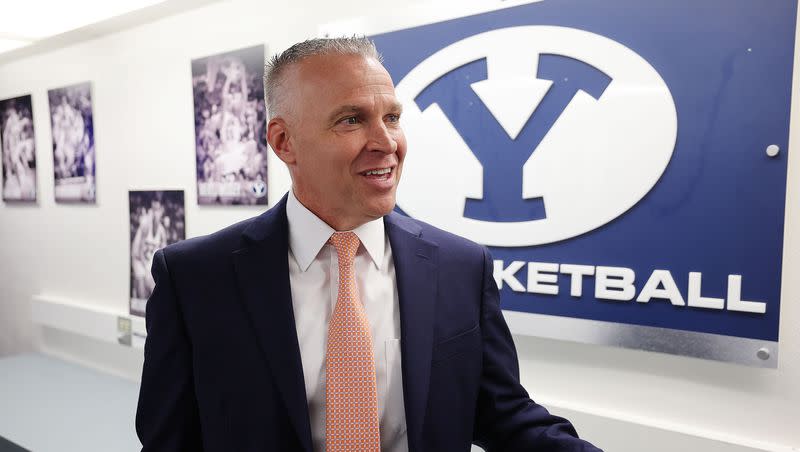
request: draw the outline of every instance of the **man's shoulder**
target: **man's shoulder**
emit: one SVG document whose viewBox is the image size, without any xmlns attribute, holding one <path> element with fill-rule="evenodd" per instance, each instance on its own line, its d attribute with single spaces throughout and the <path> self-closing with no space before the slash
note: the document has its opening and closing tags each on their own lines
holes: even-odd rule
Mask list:
<svg viewBox="0 0 800 452">
<path fill-rule="evenodd" d="M 226 256 L 244 247 L 248 238 L 258 240 L 266 233 L 280 228 L 282 219 L 285 224 L 285 208 L 286 196 L 275 205 L 275 206 L 256 216 L 238 222 L 212 233 L 187 239 L 168 246 L 164 250 L 166 258 L 175 257 L 187 259 L 205 259 Z"/>
<path fill-rule="evenodd" d="M 171 256 L 187 256 L 191 257 L 199 255 L 225 253 L 229 253 L 241 248 L 242 242 L 242 236 L 245 230 L 259 218 L 256 216 L 236 223 L 212 233 L 183 240 L 165 247 L 164 252 Z"/>
<path fill-rule="evenodd" d="M 401 228 L 414 235 L 416 235 L 423 240 L 430 242 L 448 253 L 458 252 L 465 253 L 472 255 L 478 254 L 482 257 L 486 248 L 482 245 L 463 237 L 442 229 L 420 220 L 412 218 L 396 212 L 392 212 L 387 220 L 390 225 Z"/>
</svg>

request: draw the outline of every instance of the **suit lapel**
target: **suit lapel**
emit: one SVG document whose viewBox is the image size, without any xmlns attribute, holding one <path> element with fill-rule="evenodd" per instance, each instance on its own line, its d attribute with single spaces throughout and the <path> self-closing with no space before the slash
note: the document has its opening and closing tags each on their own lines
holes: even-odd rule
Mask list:
<svg viewBox="0 0 800 452">
<path fill-rule="evenodd" d="M 422 436 L 427 408 L 433 339 L 433 330 L 438 279 L 437 264 L 437 245 L 421 238 L 421 227 L 406 217 L 393 213 L 386 217 L 385 221 L 393 255 L 398 289 L 401 326 L 401 345 L 404 400 L 410 452 L 418 452 L 423 450 Z"/>
<path fill-rule="evenodd" d="M 277 205 L 256 219 L 244 232 L 245 246 L 234 252 L 234 262 L 242 299 L 261 349 L 270 368 L 278 390 L 286 406 L 288 416 L 305 450 L 309 452 L 313 449 L 302 365 L 293 312 L 288 265 L 288 224 L 286 214 L 286 196 Z"/>
</svg>

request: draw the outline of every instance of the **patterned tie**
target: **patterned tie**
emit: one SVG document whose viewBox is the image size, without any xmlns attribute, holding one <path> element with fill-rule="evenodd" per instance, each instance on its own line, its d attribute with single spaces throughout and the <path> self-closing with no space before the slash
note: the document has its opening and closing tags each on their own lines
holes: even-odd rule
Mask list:
<svg viewBox="0 0 800 452">
<path fill-rule="evenodd" d="M 354 275 L 354 258 L 360 243 L 358 237 L 352 232 L 336 233 L 332 235 L 329 241 L 336 248 L 339 265 L 339 280 L 337 302 L 329 323 L 326 362 L 326 452 L 343 452 L 380 451 L 380 439 L 374 354 L 368 319 L 360 301 Z"/>
</svg>

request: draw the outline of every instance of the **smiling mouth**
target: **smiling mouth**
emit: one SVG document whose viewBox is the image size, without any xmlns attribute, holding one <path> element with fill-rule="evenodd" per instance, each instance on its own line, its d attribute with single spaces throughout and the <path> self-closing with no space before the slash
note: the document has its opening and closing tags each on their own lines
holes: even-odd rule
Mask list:
<svg viewBox="0 0 800 452">
<path fill-rule="evenodd" d="M 389 167 L 381 168 L 373 169 L 359 173 L 363 176 L 374 179 L 387 179 L 392 176 L 393 168 Z"/>
</svg>

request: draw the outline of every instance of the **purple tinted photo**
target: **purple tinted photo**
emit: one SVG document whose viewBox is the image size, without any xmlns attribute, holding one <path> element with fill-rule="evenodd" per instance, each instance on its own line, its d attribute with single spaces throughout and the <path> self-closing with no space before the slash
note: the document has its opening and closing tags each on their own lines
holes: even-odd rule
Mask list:
<svg viewBox="0 0 800 452">
<path fill-rule="evenodd" d="M 264 46 L 261 45 L 198 59 L 192 60 L 192 77 L 194 100 L 196 164 L 198 203 L 202 205 L 214 204 L 267 205 L 267 167 L 266 118 L 263 83 L 264 67 Z"/>
<path fill-rule="evenodd" d="M 30 95 L 0 101 L 0 154 L 2 154 L 2 195 L 4 201 L 14 201 L 35 202 L 37 189 L 36 174 L 35 141 L 32 108 L 32 100 Z"/>
<path fill-rule="evenodd" d="M 147 301 L 153 290 L 155 283 L 150 272 L 155 252 L 159 249 L 184 239 L 186 226 L 185 217 L 184 192 L 180 191 L 129 191 L 130 233 L 130 315 L 144 316 Z"/>
<path fill-rule="evenodd" d="M 95 147 L 93 129 L 93 117 L 91 97 L 91 86 L 89 82 L 53 89 L 48 91 L 51 124 L 54 167 L 54 184 L 55 198 L 56 202 L 77 202 L 94 203 L 96 194 L 95 175 Z"/>
</svg>

